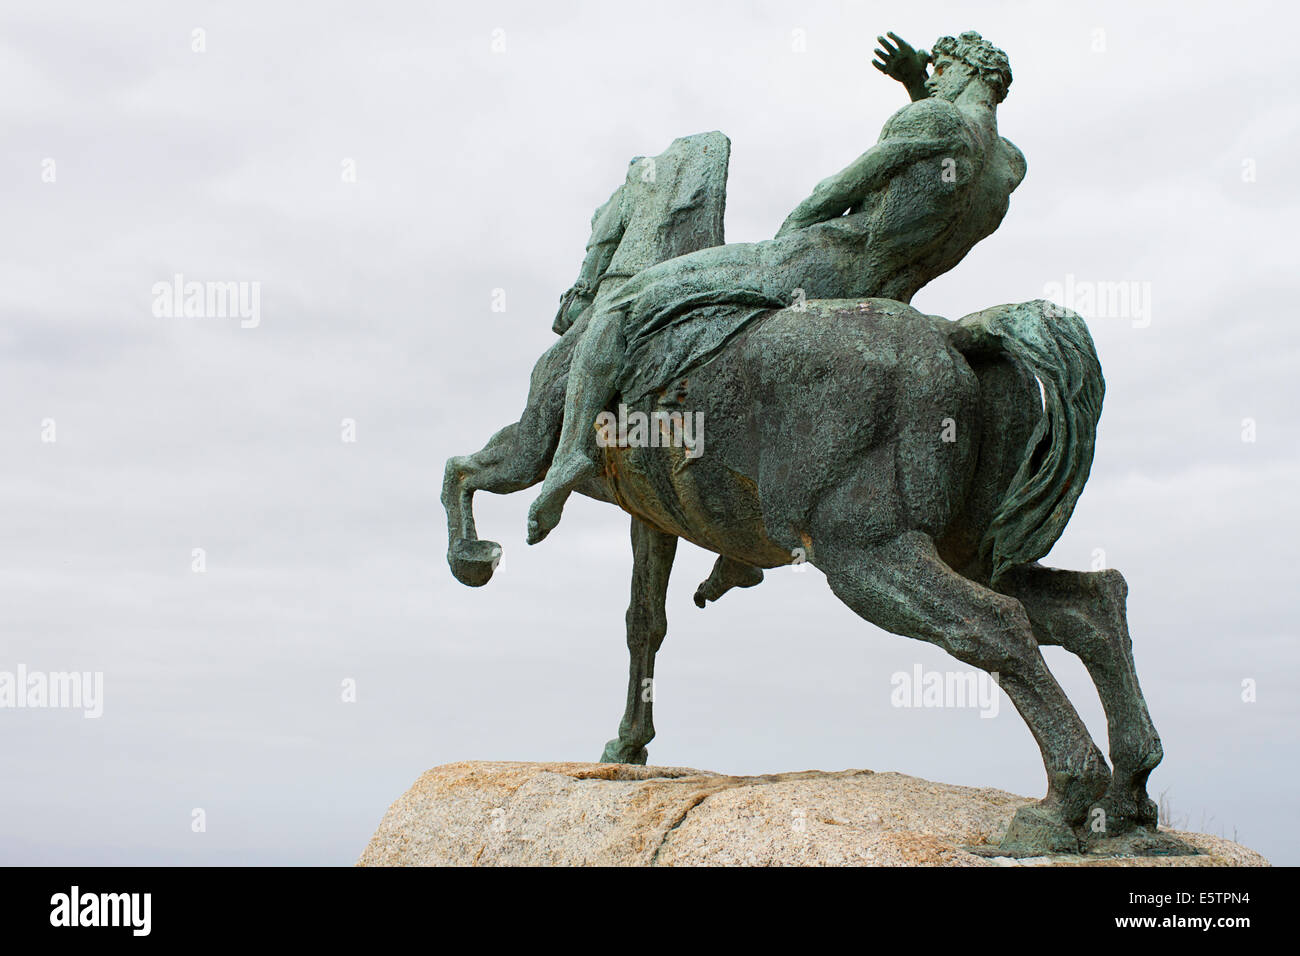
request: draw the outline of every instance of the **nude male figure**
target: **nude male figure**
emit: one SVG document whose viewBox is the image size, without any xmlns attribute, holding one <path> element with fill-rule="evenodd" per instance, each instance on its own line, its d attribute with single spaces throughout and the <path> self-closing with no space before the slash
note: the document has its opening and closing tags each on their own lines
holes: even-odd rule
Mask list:
<svg viewBox="0 0 1300 956">
<path fill-rule="evenodd" d="M 1020 151 L 997 133 L 996 107 L 1005 97 L 1012 78 L 1006 54 L 970 31 L 957 38 L 941 37 L 929 57 L 894 37 L 896 48 L 882 38 L 876 67 L 904 83 L 914 101 L 887 120 L 878 143 L 842 171 L 824 181 L 791 213 L 773 240 L 708 247 L 649 266 L 629 278 L 588 313 L 570 366 L 560 440 L 540 494 L 529 511 L 528 543 L 540 542 L 557 524 L 571 490 L 600 471 L 591 434 L 593 422 L 622 385 L 628 402 L 657 384 L 639 373 L 648 367 L 659 373 L 681 357 L 663 354 L 663 332 L 678 322 L 690 322 L 698 304 L 788 304 L 797 289 L 808 299 L 882 297 L 907 303 L 923 285 L 955 266 L 978 241 L 996 230 L 1007 210 L 1010 195 L 1026 174 Z M 926 77 L 926 59 L 933 60 L 933 73 Z"/>
</svg>

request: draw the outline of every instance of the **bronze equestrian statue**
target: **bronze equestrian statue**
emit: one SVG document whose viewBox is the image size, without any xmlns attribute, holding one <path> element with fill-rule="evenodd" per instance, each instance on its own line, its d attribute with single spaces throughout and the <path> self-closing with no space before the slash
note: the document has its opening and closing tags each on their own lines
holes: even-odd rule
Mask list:
<svg viewBox="0 0 1300 956">
<path fill-rule="evenodd" d="M 919 287 L 952 267 L 999 224 L 1026 169 L 1020 152 L 998 134 L 994 111 L 1012 81 L 1006 55 L 975 33 L 941 38 L 930 53 L 882 37 L 876 67 L 902 82 L 914 100 L 888 121 L 877 146 L 812 192 L 767 243 L 723 244 L 722 217 L 730 142 L 719 132 L 681 138 L 659 157 L 633 159 L 623 183 L 595 215 L 586 259 L 554 322 L 560 339 L 536 364 L 524 413 L 475 454 L 448 460 L 442 496 L 448 515 L 450 569 L 467 586 L 485 585 L 501 557 L 500 545 L 477 538 L 472 509 L 474 491 L 508 494 L 544 482 L 530 516 L 529 541 L 545 537 L 572 489 L 630 513 L 634 564 L 626 635 L 631 658 L 626 711 L 601 760 L 645 764 L 654 729 L 647 686 L 666 630 L 665 593 L 679 538 L 720 555 L 694 597 L 700 608 L 732 588 L 761 583 L 764 569 L 806 560 L 824 573 L 832 592 L 861 617 L 889 632 L 937 644 L 957 659 L 996 675 L 1040 746 L 1049 782 L 1045 799 L 1016 813 L 999 853 L 1075 852 L 1117 835 L 1160 840 L 1146 782 L 1163 754 L 1136 676 L 1126 620 L 1126 583 L 1118 571 L 1060 571 L 1037 564 L 1061 535 L 1088 476 L 1105 385 L 1091 338 L 1079 315 L 1043 300 L 984 308 L 955 322 L 922 314 L 907 304 Z M 1082 659 L 1097 688 L 1108 722 L 1110 765 L 1042 659 L 1040 645 L 1060 645 Z M 679 442 L 678 423 L 702 421 L 704 433 Z M 651 425 L 631 437 L 621 423 L 637 416 Z"/>
</svg>

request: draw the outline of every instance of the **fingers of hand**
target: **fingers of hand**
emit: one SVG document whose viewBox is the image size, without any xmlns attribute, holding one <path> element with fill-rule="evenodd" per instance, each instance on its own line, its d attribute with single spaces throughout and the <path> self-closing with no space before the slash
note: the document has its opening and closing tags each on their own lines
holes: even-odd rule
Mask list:
<svg viewBox="0 0 1300 956">
<path fill-rule="evenodd" d="M 907 42 L 903 40 L 891 31 L 886 34 L 887 36 L 894 41 L 900 51 L 907 53 L 913 52 L 913 48 Z"/>
</svg>

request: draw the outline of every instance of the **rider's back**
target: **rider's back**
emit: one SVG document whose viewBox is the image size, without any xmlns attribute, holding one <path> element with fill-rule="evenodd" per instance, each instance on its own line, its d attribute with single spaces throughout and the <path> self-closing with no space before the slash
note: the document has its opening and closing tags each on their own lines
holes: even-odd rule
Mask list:
<svg viewBox="0 0 1300 956">
<path fill-rule="evenodd" d="M 894 114 L 882 129 L 881 141 L 932 143 L 930 155 L 893 175 L 887 184 L 864 199 L 849 215 L 815 228 L 858 237 L 861 263 L 856 286 L 842 294 L 890 298 L 907 303 L 922 286 L 955 266 L 979 240 L 994 232 L 1007 211 L 1010 193 L 1024 176 L 1024 158 L 1014 146 L 997 135 L 996 128 L 946 100 L 930 98 L 913 103 Z"/>
</svg>

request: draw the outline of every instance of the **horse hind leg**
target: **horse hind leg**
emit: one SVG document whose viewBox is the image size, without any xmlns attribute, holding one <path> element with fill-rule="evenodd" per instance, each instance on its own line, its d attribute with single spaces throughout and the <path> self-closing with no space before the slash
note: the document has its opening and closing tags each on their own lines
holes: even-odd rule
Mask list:
<svg viewBox="0 0 1300 956">
<path fill-rule="evenodd" d="M 715 563 L 709 577 L 698 586 L 694 594 L 694 603 L 700 608 L 704 608 L 709 601 L 717 601 L 723 594 L 734 588 L 746 588 L 756 586 L 764 580 L 764 573 L 760 568 L 725 556 L 720 556 Z"/>
<path fill-rule="evenodd" d="M 1111 786 L 1101 804 L 1105 815 L 1090 823 L 1087 832 L 1102 837 L 1120 835 L 1141 827 L 1153 834 L 1157 831 L 1158 809 L 1147 793 L 1147 779 L 1163 756 L 1160 739 L 1153 725 L 1136 674 L 1126 616 L 1127 585 L 1119 571 L 1078 572 L 1053 569 L 1037 565 L 1026 565 L 1009 571 L 997 585 L 1024 605 L 1040 644 L 1060 646 L 1080 657 L 1092 678 L 1106 714 L 1113 775 Z"/>
<path fill-rule="evenodd" d="M 1025 856 L 1051 852 L 1079 852 L 1079 840 L 1075 831 L 1107 788 L 1111 776 L 1102 754 L 1089 736 L 1085 726 L 1043 661 L 1028 616 L 1019 602 L 958 574 L 941 560 L 930 537 L 912 530 L 873 547 L 837 549 L 827 540 L 816 545 L 814 562 L 826 575 L 833 592 L 862 618 L 894 633 L 933 643 L 965 663 L 995 674 L 1040 746 L 1048 778 L 1048 792 L 1042 802 L 1018 809 L 1001 844 L 1003 851 Z"/>
</svg>

